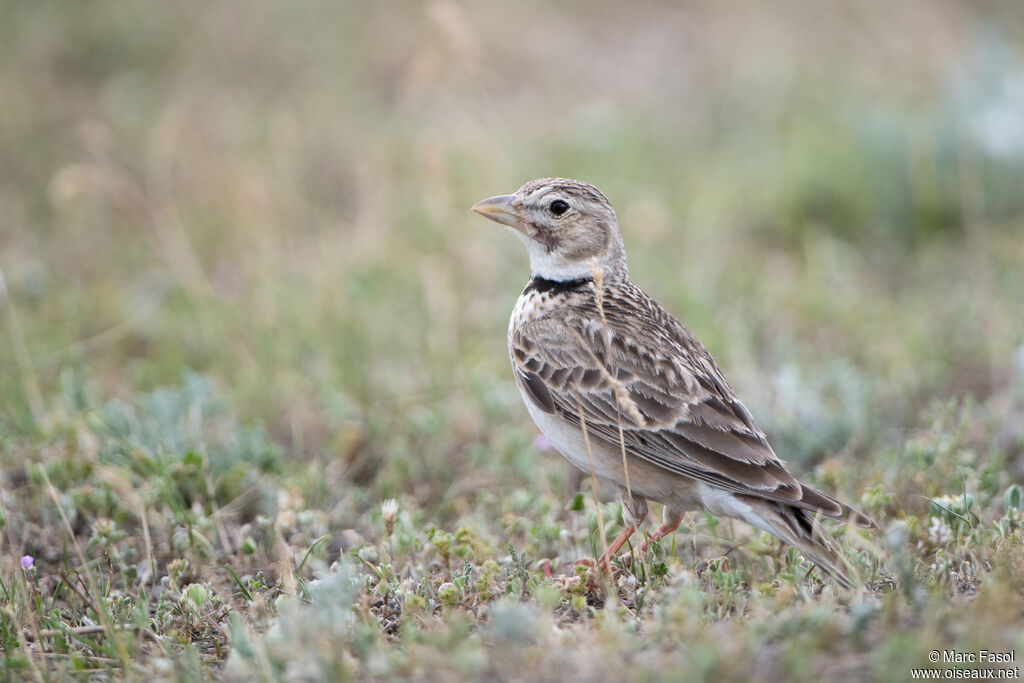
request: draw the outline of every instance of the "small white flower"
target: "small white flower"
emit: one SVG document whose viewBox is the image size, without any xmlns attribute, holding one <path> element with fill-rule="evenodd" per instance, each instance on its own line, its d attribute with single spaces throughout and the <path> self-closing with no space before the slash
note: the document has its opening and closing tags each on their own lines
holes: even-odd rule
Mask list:
<svg viewBox="0 0 1024 683">
<path fill-rule="evenodd" d="M 399 509 L 399 504 L 397 500 L 392 498 L 382 502 L 381 507 L 381 513 L 386 535 L 389 536 L 392 534 Z"/>
</svg>

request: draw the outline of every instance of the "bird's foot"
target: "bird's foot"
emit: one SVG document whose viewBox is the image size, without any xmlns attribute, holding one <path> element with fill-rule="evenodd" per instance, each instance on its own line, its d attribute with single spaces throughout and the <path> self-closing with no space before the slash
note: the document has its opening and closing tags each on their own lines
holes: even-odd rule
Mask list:
<svg viewBox="0 0 1024 683">
<path fill-rule="evenodd" d="M 584 566 L 588 567 L 587 575 L 588 577 L 588 587 L 596 587 L 597 584 L 596 579 L 598 572 L 603 573 L 608 572 L 610 577 L 612 566 L 609 560 L 614 557 L 636 529 L 631 526 L 626 526 L 607 548 L 603 554 L 596 561 L 591 558 L 584 558 L 578 559 L 575 563 L 576 566 Z"/>
<path fill-rule="evenodd" d="M 602 570 L 607 570 L 610 559 L 614 557 L 634 532 L 635 528 L 627 525 L 605 550 L 605 551 L 596 561 L 590 558 L 582 558 L 576 561 L 576 565 L 584 565 L 592 568 L 596 567 Z"/>
<path fill-rule="evenodd" d="M 663 524 L 649 534 L 645 534 L 645 538 L 636 551 L 630 551 L 622 554 L 618 558 L 619 562 L 624 566 L 630 566 L 635 555 L 639 556 L 645 554 L 649 548 L 651 542 L 661 539 L 676 530 L 681 523 L 678 521 L 673 520 Z"/>
</svg>

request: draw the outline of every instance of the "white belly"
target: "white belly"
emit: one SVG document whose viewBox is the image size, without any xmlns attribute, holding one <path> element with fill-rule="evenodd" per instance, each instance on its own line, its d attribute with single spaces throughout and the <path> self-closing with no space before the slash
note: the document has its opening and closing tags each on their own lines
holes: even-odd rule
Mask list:
<svg viewBox="0 0 1024 683">
<path fill-rule="evenodd" d="M 555 449 L 577 468 L 588 474 L 592 471 L 597 477 L 625 489 L 625 480 L 621 449 L 594 438 L 590 439 L 591 453 L 589 458 L 581 429 L 556 416 L 542 412 L 520 387 L 524 402 L 533 420 Z M 630 455 L 628 459 L 630 486 L 632 493 L 665 504 L 678 511 L 698 509 L 704 506 L 703 496 L 697 491 L 697 482 L 689 478 L 671 473 Z M 708 494 L 713 492 L 724 493 L 704 484 Z"/>
<path fill-rule="evenodd" d="M 575 466 L 586 473 L 590 473 L 593 466 L 593 473 L 599 478 L 614 481 L 620 480 L 622 471 L 621 454 L 611 454 L 598 443 L 591 439 L 591 454 L 589 458 L 581 429 L 563 420 L 555 415 L 548 414 L 538 408 L 520 386 L 520 392 L 527 408 L 536 425 L 556 450 Z"/>
</svg>

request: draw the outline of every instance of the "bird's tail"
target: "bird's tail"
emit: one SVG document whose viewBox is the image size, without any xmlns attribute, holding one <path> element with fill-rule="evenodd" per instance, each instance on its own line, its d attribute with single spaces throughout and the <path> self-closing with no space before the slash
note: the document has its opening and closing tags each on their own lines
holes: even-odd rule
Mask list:
<svg viewBox="0 0 1024 683">
<path fill-rule="evenodd" d="M 793 546 L 813 562 L 825 570 L 846 588 L 852 588 L 854 584 L 850 578 L 851 568 L 834 544 L 830 541 L 823 528 L 807 510 L 764 499 L 746 500 L 754 517 L 746 521 Z"/>
</svg>

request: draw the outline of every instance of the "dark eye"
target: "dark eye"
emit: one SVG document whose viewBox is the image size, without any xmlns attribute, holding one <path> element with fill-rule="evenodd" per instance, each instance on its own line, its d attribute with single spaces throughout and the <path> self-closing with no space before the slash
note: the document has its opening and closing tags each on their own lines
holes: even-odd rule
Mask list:
<svg viewBox="0 0 1024 683">
<path fill-rule="evenodd" d="M 549 204 L 549 209 L 553 215 L 560 216 L 566 212 L 570 208 L 568 203 L 565 201 L 560 199 L 556 199 Z"/>
</svg>

